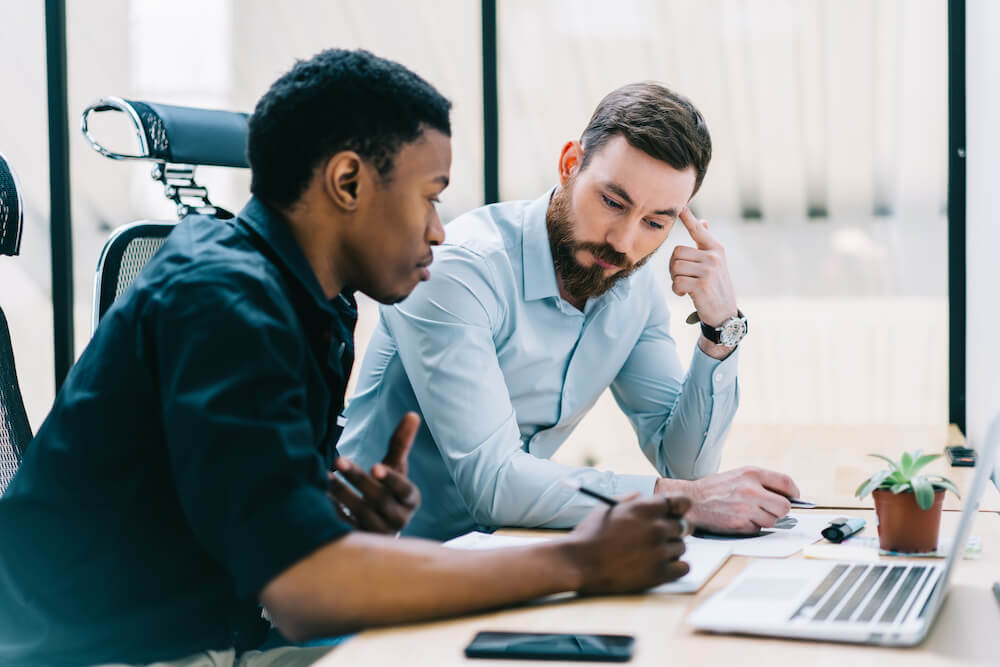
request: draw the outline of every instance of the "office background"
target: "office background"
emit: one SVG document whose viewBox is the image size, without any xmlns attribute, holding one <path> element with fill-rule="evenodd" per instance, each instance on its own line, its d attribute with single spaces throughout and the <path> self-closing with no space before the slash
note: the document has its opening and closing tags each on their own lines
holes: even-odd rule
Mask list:
<svg viewBox="0 0 1000 667">
<path fill-rule="evenodd" d="M 736 423 L 939 424 L 949 421 L 948 106 L 948 0 L 498 0 L 496 59 L 500 199 L 535 198 L 554 182 L 561 143 L 576 138 L 602 94 L 631 80 L 658 79 L 690 97 L 704 112 L 714 139 L 714 162 L 693 206 L 726 244 L 742 308 L 750 318 L 752 334 L 741 347 L 742 404 Z M 452 183 L 440 207 L 445 221 L 485 201 L 481 1 L 475 0 L 286 0 L 66 0 L 67 49 L 73 228 L 75 350 L 79 355 L 89 338 L 93 272 L 101 246 L 112 228 L 134 219 L 172 218 L 173 210 L 142 164 L 108 162 L 88 148 L 77 130 L 79 110 L 104 95 L 248 111 L 269 83 L 298 59 L 330 46 L 363 47 L 414 68 L 454 101 Z M 0 303 L 11 322 L 20 379 L 32 425 L 37 430 L 54 397 L 44 2 L 0 0 L 0 91 L 0 148 L 19 172 L 27 195 L 22 257 L 0 263 Z M 1000 402 L 996 254 L 1000 241 L 995 219 L 1000 131 L 996 127 L 1000 50 L 991 36 L 1000 22 L 998 2 L 968 0 L 966 8 L 968 174 L 967 247 L 967 423 L 973 445 Z M 607 396 L 576 435 L 575 452 L 596 459 L 631 433 Z M 214 201 L 238 209 L 247 196 L 248 173 L 202 169 Z M 670 295 L 675 330 L 685 364 L 697 332 L 681 323 L 691 304 Z M 111 118 L 95 129 L 124 149 L 130 140 L 123 119 Z M 358 341 L 362 350 L 377 316 L 373 303 L 363 302 Z M 667 245 L 687 242 L 682 228 L 676 228 Z M 661 253 L 659 271 L 665 277 L 669 246 Z"/>
</svg>

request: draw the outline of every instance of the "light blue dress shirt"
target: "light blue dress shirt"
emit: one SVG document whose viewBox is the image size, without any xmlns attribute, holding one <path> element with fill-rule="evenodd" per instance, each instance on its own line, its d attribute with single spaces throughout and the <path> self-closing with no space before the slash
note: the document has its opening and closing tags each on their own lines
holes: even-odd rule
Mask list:
<svg viewBox="0 0 1000 667">
<path fill-rule="evenodd" d="M 718 470 L 724 438 L 738 405 L 737 352 L 720 363 L 697 348 L 685 378 L 671 333 L 666 299 L 649 263 L 579 311 L 560 297 L 544 219 L 551 191 L 534 201 L 506 202 L 473 210 L 447 225 L 447 241 L 436 249 L 431 278 L 398 305 L 380 307 L 380 320 L 361 365 L 357 391 L 346 409 L 346 426 L 337 450 L 366 468 L 384 456 L 390 436 L 405 411 L 417 411 L 423 419 L 409 458 L 410 476 L 422 493 L 422 504 L 403 533 L 443 540 L 482 527 L 512 526 L 572 528 L 595 503 L 559 482 L 568 477 L 612 497 L 633 491 L 651 494 L 657 476 L 620 474 L 559 464 L 549 460 L 608 386 L 637 433 L 641 449 L 660 476 L 694 479 Z"/>
</svg>

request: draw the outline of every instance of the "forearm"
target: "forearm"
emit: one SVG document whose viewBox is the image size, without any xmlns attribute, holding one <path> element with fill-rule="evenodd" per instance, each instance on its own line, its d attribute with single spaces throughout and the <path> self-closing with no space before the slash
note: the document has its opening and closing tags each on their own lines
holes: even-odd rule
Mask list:
<svg viewBox="0 0 1000 667">
<path fill-rule="evenodd" d="M 261 594 L 261 600 L 284 635 L 295 642 L 315 637 L 338 635 L 372 627 L 420 621 L 508 605 L 554 593 L 576 590 L 580 587 L 580 573 L 569 553 L 576 545 L 569 539 L 502 550 L 469 551 L 445 548 L 434 542 L 412 539 L 395 539 L 355 532 L 314 552 L 272 580 Z"/>
<path fill-rule="evenodd" d="M 609 496 L 621 496 L 636 491 L 649 495 L 655 479 L 652 475 L 618 475 L 612 472 L 568 465 L 537 457 L 518 449 L 496 465 L 485 466 L 473 460 L 466 460 L 453 473 L 465 501 L 472 511 L 475 520 L 484 525 L 563 529 L 575 526 L 595 505 L 596 501 L 565 486 L 562 481 L 568 479 Z M 489 470 L 488 474 L 482 475 L 471 474 L 476 470 Z M 490 450 L 481 448 L 484 454 Z"/>
<path fill-rule="evenodd" d="M 696 349 L 686 380 L 659 436 L 644 446 L 659 448 L 660 474 L 685 479 L 697 478 L 716 471 L 720 462 L 724 437 L 734 417 L 738 405 L 737 358 L 735 354 L 720 363 Z"/>
</svg>

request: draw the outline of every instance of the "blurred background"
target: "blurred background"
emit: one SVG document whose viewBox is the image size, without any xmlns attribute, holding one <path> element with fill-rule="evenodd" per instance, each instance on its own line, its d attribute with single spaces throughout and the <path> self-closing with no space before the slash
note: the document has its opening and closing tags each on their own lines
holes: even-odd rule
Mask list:
<svg viewBox="0 0 1000 667">
<path fill-rule="evenodd" d="M 948 1 L 938 0 L 500 0 L 496 3 L 500 199 L 534 199 L 555 182 L 557 158 L 564 142 L 578 137 L 597 102 L 614 87 L 640 80 L 657 80 L 686 95 L 703 111 L 714 138 L 714 159 L 693 208 L 725 243 L 742 310 L 749 316 L 751 334 L 740 348 L 741 404 L 737 424 L 942 424 L 948 422 Z M 476 0 L 171 0 L 66 0 L 76 353 L 89 341 L 93 276 L 100 250 L 112 229 L 134 219 L 173 219 L 174 210 L 144 163 L 111 162 L 89 149 L 78 130 L 80 110 L 101 95 L 251 112 L 257 97 L 297 60 L 329 47 L 363 47 L 413 68 L 454 101 L 452 182 L 439 209 L 446 221 L 485 202 L 481 3 Z M 0 147 L 21 177 L 27 198 L 21 258 L 0 263 L 0 303 L 11 322 L 19 374 L 32 426 L 37 429 L 54 400 L 44 3 L 0 0 Z M 575 437 L 579 451 L 597 459 L 604 441 L 627 439 L 631 432 L 607 396 Z M 198 171 L 216 203 L 237 211 L 248 196 L 249 172 L 203 168 Z M 676 336 L 686 365 L 698 332 L 682 323 L 691 303 L 669 294 Z M 362 351 L 378 315 L 373 304 L 363 301 L 358 341 Z M 679 224 L 660 254 L 658 270 L 667 282 L 665 259 L 675 243 L 690 243 Z M 123 118 L 102 131 L 127 137 Z"/>
</svg>

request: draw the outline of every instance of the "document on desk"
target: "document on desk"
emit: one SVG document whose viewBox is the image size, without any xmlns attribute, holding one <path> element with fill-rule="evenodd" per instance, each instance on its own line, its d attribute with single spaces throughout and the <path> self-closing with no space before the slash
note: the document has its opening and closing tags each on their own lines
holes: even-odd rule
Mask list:
<svg viewBox="0 0 1000 667">
<path fill-rule="evenodd" d="M 831 519 L 843 515 L 832 513 L 803 512 L 790 514 L 780 519 L 775 527 L 762 530 L 760 534 L 753 536 L 729 536 L 698 533 L 692 539 L 699 543 L 722 543 L 731 546 L 733 555 L 755 557 L 764 557 L 781 558 L 791 556 L 805 547 L 821 539 L 821 530 L 828 525 Z"/>
<path fill-rule="evenodd" d="M 709 540 L 697 540 L 689 536 L 685 540 L 686 552 L 680 559 L 689 564 L 690 570 L 687 575 L 675 581 L 653 588 L 650 592 L 667 593 L 696 593 L 726 561 L 733 551 L 732 546 L 725 542 Z M 491 549 L 525 545 L 559 538 L 532 536 L 515 536 L 497 535 L 479 532 L 471 532 L 443 543 L 447 547 L 463 549 Z"/>
</svg>

